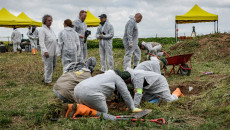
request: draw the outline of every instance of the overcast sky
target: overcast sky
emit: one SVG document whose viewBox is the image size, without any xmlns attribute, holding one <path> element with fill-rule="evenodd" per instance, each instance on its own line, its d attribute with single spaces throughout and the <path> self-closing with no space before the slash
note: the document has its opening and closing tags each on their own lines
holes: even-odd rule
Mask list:
<svg viewBox="0 0 230 130">
<path fill-rule="evenodd" d="M 122 37 L 124 32 L 124 28 L 129 16 L 139 12 L 143 14 L 142 22 L 138 24 L 139 32 L 139 37 L 156 37 L 156 33 L 158 37 L 174 37 L 175 19 L 175 15 L 183 15 L 188 11 L 196 4 L 205 10 L 211 13 L 219 15 L 219 30 L 222 32 L 230 32 L 230 16 L 229 18 L 230 10 L 230 0 L 16 0 L 0 0 L 0 9 L 4 7 L 13 14 L 17 16 L 22 12 L 24 12 L 30 17 L 35 20 L 40 21 L 44 14 L 49 14 L 53 16 L 53 22 L 52 27 L 56 34 L 57 35 L 63 28 L 63 21 L 66 19 L 76 19 L 80 10 L 89 10 L 93 15 L 98 16 L 103 13 L 107 14 L 110 22 L 114 27 L 115 37 Z M 190 36 L 192 31 L 192 26 L 195 26 L 197 34 L 206 34 L 213 33 L 214 29 L 214 23 L 213 22 L 209 23 L 187 24 L 179 24 L 179 36 L 183 35 Z M 6 36 L 10 36 L 12 32 L 12 29 L 0 27 L 0 37 Z M 96 28 L 89 28 L 92 32 L 91 38 L 95 37 Z M 26 35 L 27 29 L 20 29 L 19 31 Z M 0 40 L 7 40 L 1 38 Z"/>
</svg>

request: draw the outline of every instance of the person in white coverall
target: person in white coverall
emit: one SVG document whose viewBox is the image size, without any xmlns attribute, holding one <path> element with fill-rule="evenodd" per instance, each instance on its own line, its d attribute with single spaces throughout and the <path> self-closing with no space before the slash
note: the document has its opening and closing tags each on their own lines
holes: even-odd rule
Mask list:
<svg viewBox="0 0 230 130">
<path fill-rule="evenodd" d="M 124 81 L 126 77 L 122 77 L 117 74 L 114 70 L 109 70 L 102 74 L 97 75 L 93 77 L 86 79 L 78 84 L 74 89 L 74 95 L 78 103 L 81 104 L 85 105 L 100 112 L 104 113 L 108 113 L 108 108 L 106 102 L 106 98 L 112 96 L 113 92 L 114 92 L 116 88 L 121 95 L 125 103 L 132 112 L 137 112 L 142 110 L 138 108 L 135 108 L 134 105 L 133 100 Z"/>
<path fill-rule="evenodd" d="M 124 64 L 123 68 L 125 71 L 127 67 L 130 67 L 131 69 L 131 60 L 133 53 L 134 55 L 134 63 L 133 61 L 134 68 L 138 65 L 141 59 L 141 51 L 138 45 L 138 30 L 137 23 L 141 22 L 142 18 L 142 15 L 139 13 L 138 13 L 133 17 L 134 16 L 130 16 L 130 20 L 127 23 L 125 27 L 125 31 L 123 39 L 123 44 L 125 49 Z"/>
<path fill-rule="evenodd" d="M 178 87 L 171 95 L 168 83 L 165 77 L 161 75 L 154 72 L 148 71 L 138 70 L 134 70 L 130 68 L 127 68 L 127 70 L 131 75 L 131 82 L 134 86 L 135 91 L 134 98 L 134 103 L 135 107 L 138 107 L 141 101 L 141 100 L 143 96 L 144 101 L 150 101 L 154 99 L 160 98 L 164 100 L 169 102 L 174 101 L 178 99 L 178 97 L 183 96 L 183 95 Z"/>
<path fill-rule="evenodd" d="M 154 42 L 142 42 L 141 44 L 141 48 L 144 49 L 146 48 L 147 50 L 146 49 L 147 55 L 147 59 L 150 60 L 151 55 L 148 53 L 151 53 L 159 57 L 162 56 L 163 56 L 163 54 L 165 53 L 161 52 L 162 46 L 160 43 Z"/>
<path fill-rule="evenodd" d="M 79 18 L 77 18 L 77 19 L 73 21 L 74 29 L 79 35 L 80 40 L 80 44 L 81 50 L 80 55 L 78 57 L 78 62 L 86 62 L 87 58 L 87 42 L 84 42 L 85 34 L 85 33 L 87 30 L 87 26 L 85 22 L 84 22 L 86 18 L 87 14 L 87 12 L 83 10 L 81 10 L 79 14 Z"/>
<path fill-rule="evenodd" d="M 160 63 L 161 61 L 155 57 L 151 57 L 151 59 L 147 61 L 143 61 L 142 63 L 138 64 L 136 68 L 133 70 L 138 70 L 151 71 L 156 73 L 161 74 L 161 70 Z"/>
<path fill-rule="evenodd" d="M 115 69 L 114 68 L 113 54 L 112 49 L 112 39 L 114 35 L 114 30 L 112 25 L 108 22 L 106 14 L 99 15 L 101 22 L 97 30 L 96 34 L 96 38 L 100 40 L 99 44 L 99 48 L 101 64 L 101 71 L 104 72 L 107 70 L 106 61 L 106 56 L 107 58 L 108 68 L 111 70 Z"/>
<path fill-rule="evenodd" d="M 68 19 L 64 21 L 64 30 L 63 30 L 59 33 L 58 40 L 59 49 L 60 49 L 58 53 L 59 53 L 60 57 L 61 55 L 63 70 L 63 74 L 66 70 L 66 68 L 70 63 L 74 62 L 77 62 L 77 56 L 80 55 L 80 51 L 81 51 L 80 45 L 79 36 L 73 29 L 72 21 L 69 19 Z"/>
<path fill-rule="evenodd" d="M 37 31 L 36 26 L 33 25 L 31 29 L 30 27 L 27 33 L 28 38 L 29 38 L 32 50 L 32 52 L 35 56 L 37 50 L 37 46 L 38 36 L 38 29 Z"/>
<path fill-rule="evenodd" d="M 56 55 L 58 48 L 58 46 L 55 34 L 51 28 L 52 20 L 52 16 L 50 15 L 44 15 L 42 19 L 42 23 L 43 23 L 42 27 L 39 31 L 39 44 L 41 48 L 41 52 L 42 58 L 44 62 L 44 82 L 48 85 L 53 85 L 51 84 L 52 80 L 52 75 L 54 70 L 56 66 Z"/>
<path fill-rule="evenodd" d="M 21 49 L 20 45 L 21 41 L 21 36 L 22 38 L 21 33 L 17 30 L 18 29 L 14 27 L 14 30 L 11 36 L 11 39 L 13 43 L 13 50 L 16 54 L 17 50 L 20 50 L 21 53 Z"/>
</svg>

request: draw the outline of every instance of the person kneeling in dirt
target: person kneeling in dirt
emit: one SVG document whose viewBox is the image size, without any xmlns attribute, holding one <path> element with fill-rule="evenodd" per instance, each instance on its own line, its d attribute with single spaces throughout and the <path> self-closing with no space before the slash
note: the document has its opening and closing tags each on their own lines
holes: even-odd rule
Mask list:
<svg viewBox="0 0 230 130">
<path fill-rule="evenodd" d="M 150 56 L 152 56 L 148 53 L 151 53 L 157 56 L 163 56 L 163 54 L 165 53 L 161 52 L 162 46 L 160 43 L 154 42 L 142 42 L 141 45 L 141 47 L 140 47 L 142 50 L 147 49 L 146 51 L 147 55 L 147 60 L 150 60 Z"/>
<path fill-rule="evenodd" d="M 75 97 L 74 96 L 74 89 L 77 84 L 86 79 L 91 77 L 95 66 L 96 66 L 96 58 L 92 57 L 89 57 L 85 65 L 85 63 L 78 63 L 74 62 L 69 64 L 67 67 L 66 71 L 57 81 L 54 86 L 53 90 L 57 97 L 61 99 L 65 103 L 75 103 L 76 101 Z"/>
<path fill-rule="evenodd" d="M 138 65 L 137 66 L 134 70 L 141 70 L 154 72 L 160 74 L 161 74 L 161 70 L 162 68 L 166 68 L 167 64 L 167 60 L 165 58 L 161 58 L 159 59 L 156 57 L 151 57 L 150 60 L 146 61 L 144 61 Z"/>
<path fill-rule="evenodd" d="M 82 112 L 80 111 L 86 111 L 83 113 L 91 113 L 91 115 L 90 116 L 96 116 L 96 113 L 108 113 L 108 109 L 106 101 L 106 98 L 112 96 L 112 95 L 116 88 L 121 95 L 125 103 L 132 112 L 139 112 L 143 110 L 135 107 L 134 108 L 134 103 L 129 91 L 127 87 L 125 82 L 124 81 L 131 75 L 127 72 L 123 72 L 122 74 L 118 75 L 116 71 L 112 70 L 110 70 L 106 71 L 106 72 L 87 79 L 79 83 L 74 89 L 74 95 L 76 99 L 78 104 L 77 107 L 77 111 L 75 115 L 83 115 L 87 116 L 87 114 L 81 114 Z M 93 112 L 94 114 L 92 115 L 92 110 L 94 110 L 97 112 Z"/>
<path fill-rule="evenodd" d="M 130 78 L 130 82 L 134 85 L 135 92 L 134 97 L 134 103 L 135 107 L 138 107 L 141 101 L 141 100 L 143 96 L 144 101 L 149 101 L 160 98 L 168 102 L 170 102 L 178 99 L 178 97 L 183 96 L 183 95 L 178 87 L 171 95 L 170 91 L 169 86 L 165 77 L 161 75 L 154 72 L 148 71 L 138 70 L 134 70 L 130 68 L 127 69 L 131 76 Z"/>
</svg>

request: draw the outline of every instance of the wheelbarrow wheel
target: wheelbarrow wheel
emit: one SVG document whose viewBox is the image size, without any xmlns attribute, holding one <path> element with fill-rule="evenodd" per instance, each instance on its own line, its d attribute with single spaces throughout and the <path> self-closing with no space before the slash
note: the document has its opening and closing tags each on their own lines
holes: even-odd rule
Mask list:
<svg viewBox="0 0 230 130">
<path fill-rule="evenodd" d="M 182 69 L 180 66 L 180 70 L 179 68 L 181 74 L 184 75 L 185 75 L 189 76 L 191 72 L 191 69 L 183 69 L 183 68 L 188 68 L 190 67 L 186 64 L 181 64 L 182 68 L 183 67 Z"/>
</svg>

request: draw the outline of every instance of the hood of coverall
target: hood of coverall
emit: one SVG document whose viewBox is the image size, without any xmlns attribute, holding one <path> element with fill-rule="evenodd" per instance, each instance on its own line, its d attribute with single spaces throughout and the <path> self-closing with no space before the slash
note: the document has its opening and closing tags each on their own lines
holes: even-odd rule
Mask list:
<svg viewBox="0 0 230 130">
<path fill-rule="evenodd" d="M 90 57 L 89 59 L 88 57 L 87 63 L 86 63 L 91 72 L 92 74 L 96 65 L 96 58 L 94 57 Z"/>
</svg>

